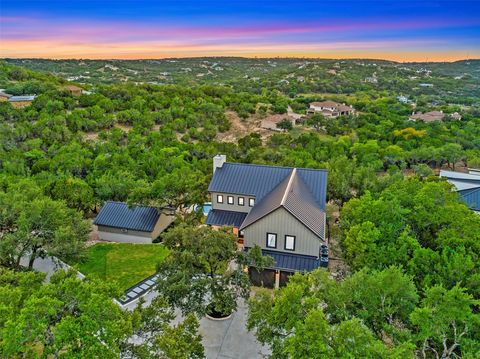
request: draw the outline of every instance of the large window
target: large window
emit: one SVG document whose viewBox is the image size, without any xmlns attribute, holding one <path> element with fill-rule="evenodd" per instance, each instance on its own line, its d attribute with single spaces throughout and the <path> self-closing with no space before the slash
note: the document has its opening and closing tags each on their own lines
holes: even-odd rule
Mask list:
<svg viewBox="0 0 480 359">
<path fill-rule="evenodd" d="M 238 197 L 238 205 L 240 206 L 244 206 L 245 204 L 245 198 L 243 197 Z"/>
<path fill-rule="evenodd" d="M 217 195 L 217 203 L 223 203 L 223 195 Z"/>
<path fill-rule="evenodd" d="M 277 246 L 277 234 L 275 233 L 267 233 L 266 243 L 266 247 L 271 248 L 276 248 Z"/>
<path fill-rule="evenodd" d="M 227 202 L 229 205 L 233 205 L 234 203 L 234 197 L 232 196 L 227 196 Z"/>
<path fill-rule="evenodd" d="M 249 198 L 249 206 L 252 207 L 253 207 L 255 203 L 255 199 L 253 198 Z"/>
<path fill-rule="evenodd" d="M 285 250 L 289 250 L 294 251 L 295 249 L 295 236 L 290 235 L 286 235 L 285 238 Z"/>
</svg>

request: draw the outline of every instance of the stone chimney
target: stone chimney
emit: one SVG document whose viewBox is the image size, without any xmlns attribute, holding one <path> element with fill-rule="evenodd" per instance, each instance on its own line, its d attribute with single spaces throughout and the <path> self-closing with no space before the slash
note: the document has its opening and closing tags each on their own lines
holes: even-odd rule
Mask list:
<svg viewBox="0 0 480 359">
<path fill-rule="evenodd" d="M 213 172 L 214 174 L 217 168 L 222 168 L 223 165 L 226 161 L 226 155 L 223 155 L 219 154 L 213 157 Z"/>
</svg>

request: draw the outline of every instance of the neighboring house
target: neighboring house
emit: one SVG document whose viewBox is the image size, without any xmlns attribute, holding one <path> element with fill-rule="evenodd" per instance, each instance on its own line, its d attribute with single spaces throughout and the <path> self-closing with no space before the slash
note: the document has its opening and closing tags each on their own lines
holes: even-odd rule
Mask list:
<svg viewBox="0 0 480 359">
<path fill-rule="evenodd" d="M 36 96 L 34 95 L 28 95 L 26 96 L 12 96 L 8 98 L 8 100 L 14 108 L 22 108 L 31 105 Z"/>
<path fill-rule="evenodd" d="M 130 209 L 126 203 L 120 202 L 107 201 L 101 209 L 93 224 L 98 227 L 98 235 L 100 239 L 113 242 L 132 243 L 150 243 L 160 235 L 175 219 L 175 211 L 167 208 L 161 210 L 151 207 L 136 206 Z"/>
<path fill-rule="evenodd" d="M 355 111 L 353 107 L 342 104 L 332 101 L 324 101 L 320 102 L 314 102 L 310 103 L 310 107 L 307 110 L 307 114 L 314 114 L 318 113 L 322 114 L 325 118 L 335 118 L 339 116 L 346 116 L 354 114 Z"/>
<path fill-rule="evenodd" d="M 231 226 L 246 250 L 256 245 L 260 246 L 264 255 L 272 256 L 275 261 L 274 267 L 266 270 L 266 275 L 278 286 L 281 277 L 285 278 L 289 273 L 309 271 L 328 263 L 321 255 L 321 249 L 326 247 L 325 227 L 326 223 L 325 207 L 326 207 L 327 170 L 321 170 L 235 163 L 228 163 L 224 155 L 214 156 L 214 174 L 208 189 L 212 198 L 212 208 L 205 222 L 214 227 Z"/>
<path fill-rule="evenodd" d="M 454 186 L 462 199 L 469 207 L 478 213 L 480 213 L 480 170 L 469 169 L 469 173 L 465 173 L 450 171 L 440 170 L 440 177 L 446 178 L 448 182 Z"/>
<path fill-rule="evenodd" d="M 364 81 L 366 83 L 378 83 L 378 80 L 376 76 L 368 76 L 370 77 L 366 77 Z"/>
<path fill-rule="evenodd" d="M 426 122 L 431 122 L 440 121 L 444 119 L 445 115 L 442 111 L 429 111 L 431 112 L 422 113 L 420 112 L 416 113 L 412 113 L 412 114 L 409 118 L 410 121 L 415 121 L 420 120 Z"/>
<path fill-rule="evenodd" d="M 4 92 L 0 92 L 0 102 L 5 102 L 9 100 L 9 99 L 13 96 Z"/>
<path fill-rule="evenodd" d="M 79 96 L 81 95 L 83 90 L 79 87 L 74 85 L 67 85 L 63 87 L 64 90 L 74 96 Z"/>
<path fill-rule="evenodd" d="M 397 96 L 397 100 L 402 103 L 408 103 L 409 101 L 409 99 L 405 96 Z"/>
<path fill-rule="evenodd" d="M 461 120 L 462 116 L 457 112 L 455 112 L 451 114 L 450 113 L 449 117 L 454 120 Z"/>
</svg>

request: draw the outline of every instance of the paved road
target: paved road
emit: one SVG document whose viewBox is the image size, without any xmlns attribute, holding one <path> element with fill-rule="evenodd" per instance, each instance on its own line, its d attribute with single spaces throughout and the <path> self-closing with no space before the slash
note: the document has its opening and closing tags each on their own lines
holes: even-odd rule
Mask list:
<svg viewBox="0 0 480 359">
<path fill-rule="evenodd" d="M 48 256 L 44 258 L 37 258 L 34 263 L 33 268 L 36 270 L 47 274 L 46 279 L 48 281 L 52 274 L 61 269 L 67 270 L 71 267 L 67 264 L 54 257 Z M 22 257 L 20 263 L 23 266 L 28 266 L 29 261 L 28 257 Z M 84 274 L 78 273 L 78 277 L 82 279 L 84 278 Z"/>
</svg>

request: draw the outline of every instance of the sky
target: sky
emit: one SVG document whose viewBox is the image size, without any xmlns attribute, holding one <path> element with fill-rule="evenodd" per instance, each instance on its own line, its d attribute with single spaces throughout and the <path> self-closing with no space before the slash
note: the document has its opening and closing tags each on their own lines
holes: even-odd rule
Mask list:
<svg viewBox="0 0 480 359">
<path fill-rule="evenodd" d="M 436 1 L 378 0 L 374 1 L 270 0 L 225 0 L 221 1 L 203 0 L 149 0 L 62 0 L 28 0 L 14 1 L 0 0 L 0 57 L 31 58 L 137 59 L 152 58 L 212 56 L 345 58 L 371 58 L 401 61 L 453 61 L 461 59 L 480 58 L 480 0 Z"/>
</svg>

